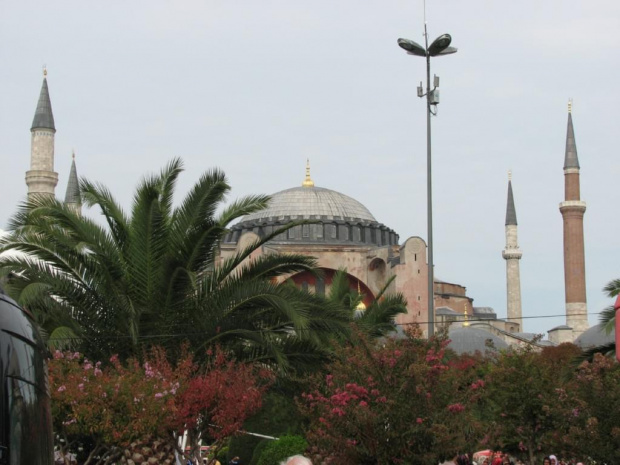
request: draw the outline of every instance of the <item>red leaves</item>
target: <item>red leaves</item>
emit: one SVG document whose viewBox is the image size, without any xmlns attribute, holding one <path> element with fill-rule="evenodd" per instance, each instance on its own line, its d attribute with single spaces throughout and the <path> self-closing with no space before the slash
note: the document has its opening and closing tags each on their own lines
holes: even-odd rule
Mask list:
<svg viewBox="0 0 620 465">
<path fill-rule="evenodd" d="M 204 430 L 208 431 L 210 436 L 216 439 L 221 439 L 231 436 L 239 430 L 248 416 L 257 411 L 260 407 L 265 390 L 270 378 L 259 378 L 251 366 L 242 364 L 226 359 L 222 351 L 218 350 L 215 357 L 215 361 L 209 366 L 205 374 L 197 376 L 190 380 L 189 385 L 178 398 L 177 429 L 185 427 L 194 428 L 200 424 Z M 263 376 L 268 374 L 263 372 Z"/>
</svg>

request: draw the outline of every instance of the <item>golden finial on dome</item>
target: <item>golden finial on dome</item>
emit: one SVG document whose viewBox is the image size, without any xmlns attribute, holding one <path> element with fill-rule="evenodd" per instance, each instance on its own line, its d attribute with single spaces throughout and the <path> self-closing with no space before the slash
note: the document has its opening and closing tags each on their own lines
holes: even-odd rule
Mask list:
<svg viewBox="0 0 620 465">
<path fill-rule="evenodd" d="M 464 312 L 464 321 L 462 325 L 462 326 L 466 327 L 470 326 L 470 324 L 468 320 L 468 314 L 466 309 Z"/>
<path fill-rule="evenodd" d="M 363 302 L 363 295 L 361 294 L 360 285 L 359 281 L 358 280 L 357 287 L 358 287 L 357 291 L 359 296 L 362 296 L 362 301 L 360 301 L 356 307 L 356 310 L 361 311 L 362 311 L 366 310 L 366 306 Z"/>
<path fill-rule="evenodd" d="M 302 183 L 302 187 L 314 187 L 314 183 L 311 178 L 310 175 L 310 168 L 309 159 L 307 159 L 306 171 L 306 175 L 305 179 Z"/>
<path fill-rule="evenodd" d="M 573 102 L 571 97 L 568 102 L 568 112 L 569 114 L 572 113 L 572 104 Z"/>
</svg>

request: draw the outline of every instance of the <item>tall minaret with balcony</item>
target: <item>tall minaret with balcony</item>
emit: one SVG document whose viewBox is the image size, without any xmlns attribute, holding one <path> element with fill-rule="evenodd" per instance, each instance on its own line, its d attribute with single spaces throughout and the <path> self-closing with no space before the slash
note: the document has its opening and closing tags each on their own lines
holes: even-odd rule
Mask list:
<svg viewBox="0 0 620 465">
<path fill-rule="evenodd" d="M 585 264 L 583 219 L 586 208 L 586 203 L 580 199 L 580 169 L 575 140 L 572 117 L 572 101 L 569 101 L 568 112 L 568 121 L 564 168 L 565 200 L 560 203 L 560 209 L 563 219 L 565 291 L 566 313 L 566 324 L 573 329 L 573 336 L 577 337 L 589 327 L 587 313 L 585 278 Z"/>
<path fill-rule="evenodd" d="M 53 197 L 55 193 L 55 187 L 58 181 L 58 175 L 54 170 L 54 149 L 55 127 L 47 81 L 47 72 L 44 68 L 44 73 L 43 82 L 31 129 L 31 159 L 30 170 L 26 172 L 26 183 L 28 187 L 28 197 L 30 200 L 33 196 L 44 195 L 48 195 Z"/>
<path fill-rule="evenodd" d="M 518 245 L 517 222 L 511 179 L 511 172 L 509 172 L 506 218 L 505 224 L 506 246 L 502 253 L 502 257 L 506 260 L 507 288 L 507 319 L 509 322 L 516 323 L 521 327 L 522 323 L 522 312 L 519 262 L 522 256 L 522 253 Z"/>
</svg>

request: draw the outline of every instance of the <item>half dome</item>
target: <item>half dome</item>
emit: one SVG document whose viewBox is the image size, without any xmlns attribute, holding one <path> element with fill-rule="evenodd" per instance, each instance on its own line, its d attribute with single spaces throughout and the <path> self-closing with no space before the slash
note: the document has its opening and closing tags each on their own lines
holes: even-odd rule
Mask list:
<svg viewBox="0 0 620 465">
<path fill-rule="evenodd" d="M 585 331 L 578 337 L 576 339 L 574 343 L 582 349 L 585 350 L 615 342 L 615 329 L 608 333 L 607 333 L 602 324 L 598 324 Z"/>
<path fill-rule="evenodd" d="M 466 353 L 471 354 L 478 352 L 483 354 L 489 351 L 493 352 L 503 350 L 508 348 L 508 344 L 501 338 L 483 329 L 475 328 L 471 327 L 458 327 L 451 329 L 448 334 L 450 341 L 448 347 L 453 350 L 458 354 Z"/>
</svg>

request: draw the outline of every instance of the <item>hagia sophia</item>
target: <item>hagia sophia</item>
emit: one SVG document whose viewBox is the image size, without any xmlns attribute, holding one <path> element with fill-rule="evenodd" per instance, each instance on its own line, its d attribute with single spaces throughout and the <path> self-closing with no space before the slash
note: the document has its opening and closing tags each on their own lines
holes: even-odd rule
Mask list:
<svg viewBox="0 0 620 465">
<path fill-rule="evenodd" d="M 323 272 L 320 280 L 304 272 L 291 277 L 297 286 L 321 294 L 328 292 L 333 274 L 340 269 L 346 269 L 351 287 L 364 295 L 363 306 L 367 306 L 390 279 L 389 291 L 401 292 L 408 302 L 407 313 L 399 315 L 397 322 L 400 328 L 417 323 L 426 335 L 428 328 L 428 285 L 427 244 L 423 238 L 416 236 L 403 239 L 388 225 L 382 223 L 360 202 L 340 192 L 315 185 L 308 161 L 304 178 L 297 186 L 275 193 L 268 208 L 246 216 L 231 228 L 221 245 L 221 259 L 225 258 L 256 239 L 269 234 L 292 221 L 311 220 L 311 224 L 297 225 L 280 234 L 257 251 L 254 255 L 274 253 L 300 253 L 314 256 Z M 589 328 L 587 316 L 583 222 L 586 205 L 580 198 L 580 168 L 575 140 L 571 108 L 569 104 L 566 144 L 564 161 L 565 197 L 560 206 L 564 227 L 565 306 L 566 324 L 549 330 L 547 339 L 541 339 L 534 334 L 522 332 L 521 292 L 519 262 L 522 256 L 518 243 L 516 211 L 511 179 L 509 174 L 505 226 L 506 245 L 501 255 L 506 262 L 507 317 L 501 320 L 492 308 L 474 305 L 463 284 L 434 280 L 434 318 L 437 328 L 448 328 L 452 347 L 459 352 L 483 351 L 490 346 L 500 349 L 515 345 L 531 344 L 538 347 L 573 341 L 581 346 L 598 345 L 613 336 L 605 336 L 597 326 Z M 54 143 L 55 127 L 46 74 L 43 82 L 31 129 L 31 168 L 25 175 L 29 195 L 54 195 L 59 176 L 54 170 Z M 66 188 L 65 202 L 77 210 L 81 208 L 75 156 Z"/>
</svg>

